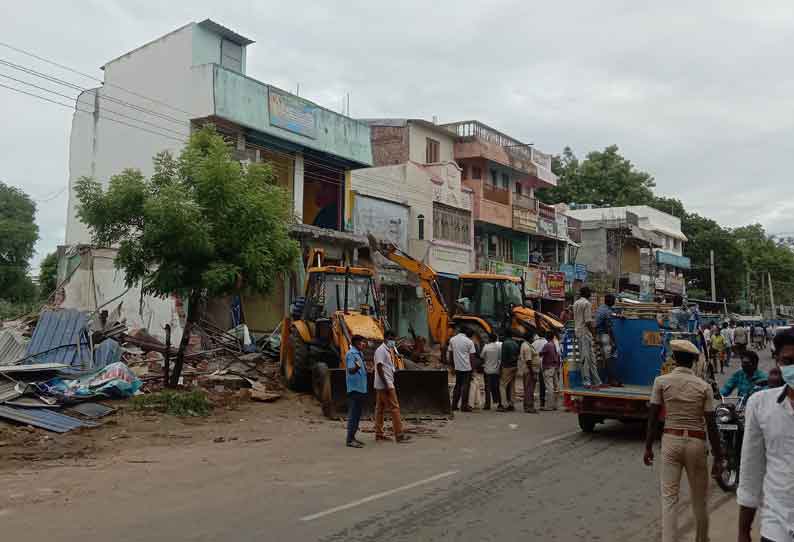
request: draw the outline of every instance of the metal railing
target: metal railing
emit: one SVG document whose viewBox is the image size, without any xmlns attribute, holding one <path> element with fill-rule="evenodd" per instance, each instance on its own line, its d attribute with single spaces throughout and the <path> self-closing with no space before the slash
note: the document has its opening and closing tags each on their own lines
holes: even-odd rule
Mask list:
<svg viewBox="0 0 794 542">
<path fill-rule="evenodd" d="M 538 202 L 538 211 L 540 218 L 544 218 L 553 222 L 557 221 L 556 220 L 556 209 L 552 206 L 547 205 L 540 202 Z"/>
<path fill-rule="evenodd" d="M 476 138 L 497 145 L 504 147 L 506 151 L 528 161 L 532 161 L 532 150 L 529 145 L 507 135 L 479 121 L 470 120 L 442 125 L 442 127 L 454 133 L 459 137 L 464 138 Z"/>
</svg>

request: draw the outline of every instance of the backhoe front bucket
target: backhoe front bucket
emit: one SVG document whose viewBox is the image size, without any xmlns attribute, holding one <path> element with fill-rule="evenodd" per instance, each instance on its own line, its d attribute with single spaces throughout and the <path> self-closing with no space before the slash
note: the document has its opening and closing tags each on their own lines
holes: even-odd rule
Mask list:
<svg viewBox="0 0 794 542">
<path fill-rule="evenodd" d="M 451 414 L 448 381 L 448 374 L 446 370 L 407 369 L 396 371 L 395 382 L 402 416 L 441 416 Z M 324 414 L 331 418 L 347 415 L 347 397 L 345 369 L 327 369 L 325 383 L 315 387 L 315 392 L 322 405 Z M 375 398 L 373 375 L 371 372 L 368 376 L 368 393 L 364 408 L 364 415 L 374 414 Z"/>
</svg>

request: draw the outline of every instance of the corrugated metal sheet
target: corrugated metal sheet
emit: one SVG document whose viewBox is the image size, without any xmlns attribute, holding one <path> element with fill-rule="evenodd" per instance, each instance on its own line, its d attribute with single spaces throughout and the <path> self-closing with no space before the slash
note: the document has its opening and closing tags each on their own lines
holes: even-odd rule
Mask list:
<svg viewBox="0 0 794 542">
<path fill-rule="evenodd" d="M 88 421 L 83 421 L 76 418 L 45 409 L 33 408 L 18 408 L 0 405 L 0 417 L 21 423 L 38 427 L 55 432 L 62 433 L 81 427 L 93 427 L 98 424 Z"/>
<path fill-rule="evenodd" d="M 49 311 L 42 311 L 25 355 L 32 356 L 23 363 L 27 364 L 48 362 L 57 363 L 63 363 L 79 369 L 85 361 L 86 366 L 90 366 L 89 344 L 87 338 L 82 332 L 86 327 L 88 320 L 88 313 L 73 309 Z M 78 356 L 77 342 L 80 338 L 80 353 Z"/>
<path fill-rule="evenodd" d="M 28 364 L 12 365 L 0 366 L 0 374 L 9 374 L 27 372 L 56 371 L 70 367 L 63 363 L 36 363 L 34 364 Z"/>
<path fill-rule="evenodd" d="M 16 391 L 16 382 L 0 382 L 0 403 L 20 397 L 22 394 Z"/>
<path fill-rule="evenodd" d="M 94 419 L 103 417 L 115 411 L 115 409 L 99 403 L 87 402 L 85 403 L 80 403 L 70 408 L 69 411 L 77 413 L 88 418 Z"/>
<path fill-rule="evenodd" d="M 120 361 L 122 352 L 119 343 L 112 339 L 107 339 L 98 346 L 95 346 L 93 364 L 91 368 L 96 369 L 100 369 L 110 364 Z"/>
<path fill-rule="evenodd" d="M 28 341 L 22 337 L 16 332 L 10 329 L 0 330 L 0 365 L 12 363 L 24 357 L 28 345 Z"/>
</svg>

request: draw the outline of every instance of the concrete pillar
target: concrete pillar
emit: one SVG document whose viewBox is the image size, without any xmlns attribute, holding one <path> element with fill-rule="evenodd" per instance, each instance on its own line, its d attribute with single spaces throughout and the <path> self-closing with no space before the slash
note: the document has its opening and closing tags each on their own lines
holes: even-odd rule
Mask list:
<svg viewBox="0 0 794 542">
<path fill-rule="evenodd" d="M 293 185 L 293 191 L 294 213 L 298 222 L 303 223 L 303 209 L 304 187 L 304 158 L 302 153 L 296 153 L 295 158 Z"/>
</svg>

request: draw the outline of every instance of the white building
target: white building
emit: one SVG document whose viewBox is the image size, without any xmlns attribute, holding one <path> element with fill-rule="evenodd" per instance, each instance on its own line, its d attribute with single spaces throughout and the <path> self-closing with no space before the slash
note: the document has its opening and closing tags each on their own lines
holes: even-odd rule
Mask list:
<svg viewBox="0 0 794 542">
<path fill-rule="evenodd" d="M 415 258 L 427 263 L 440 274 L 440 284 L 448 301 L 454 299 L 455 280 L 461 274 L 472 272 L 474 264 L 472 207 L 472 190 L 462 185 L 460 168 L 453 159 L 454 134 L 432 123 L 419 119 L 383 119 L 367 121 L 371 127 L 374 160 L 377 167 L 356 170 L 351 173 L 353 195 L 352 230 L 361 234 L 371 233 L 391 241 Z M 388 263 L 378 259 L 382 282 L 389 286 L 386 290 L 389 318 L 402 334 L 407 334 L 408 326 L 412 325 L 418 334 L 427 336 L 425 301 L 405 273 L 391 271 Z"/>
<path fill-rule="evenodd" d="M 176 154 L 183 148 L 193 128 L 211 122 L 236 145 L 236 156 L 242 160 L 272 162 L 279 183 L 292 194 L 295 215 L 304 225 L 294 230 L 301 243 L 323 246 L 329 259 L 350 260 L 357 247 L 366 243 L 344 233 L 350 169 L 373 165 L 369 126 L 247 76 L 247 47 L 254 42 L 208 19 L 187 24 L 104 64 L 104 85 L 80 94 L 72 125 L 69 170 L 70 185 L 66 237 L 68 247 L 91 242 L 89 233 L 77 216 L 76 182 L 85 175 L 107 184 L 111 176 L 127 168 L 137 168 L 147 177 L 153 172 L 152 158 L 164 149 Z M 271 331 L 282 317 L 295 290 L 302 287 L 293 279 L 278 286 L 275 295 L 243 297 L 242 310 L 250 327 L 256 331 Z M 120 293 L 110 287 L 98 295 L 98 304 Z M 162 322 L 153 322 L 153 333 L 162 328 Z"/>
</svg>

